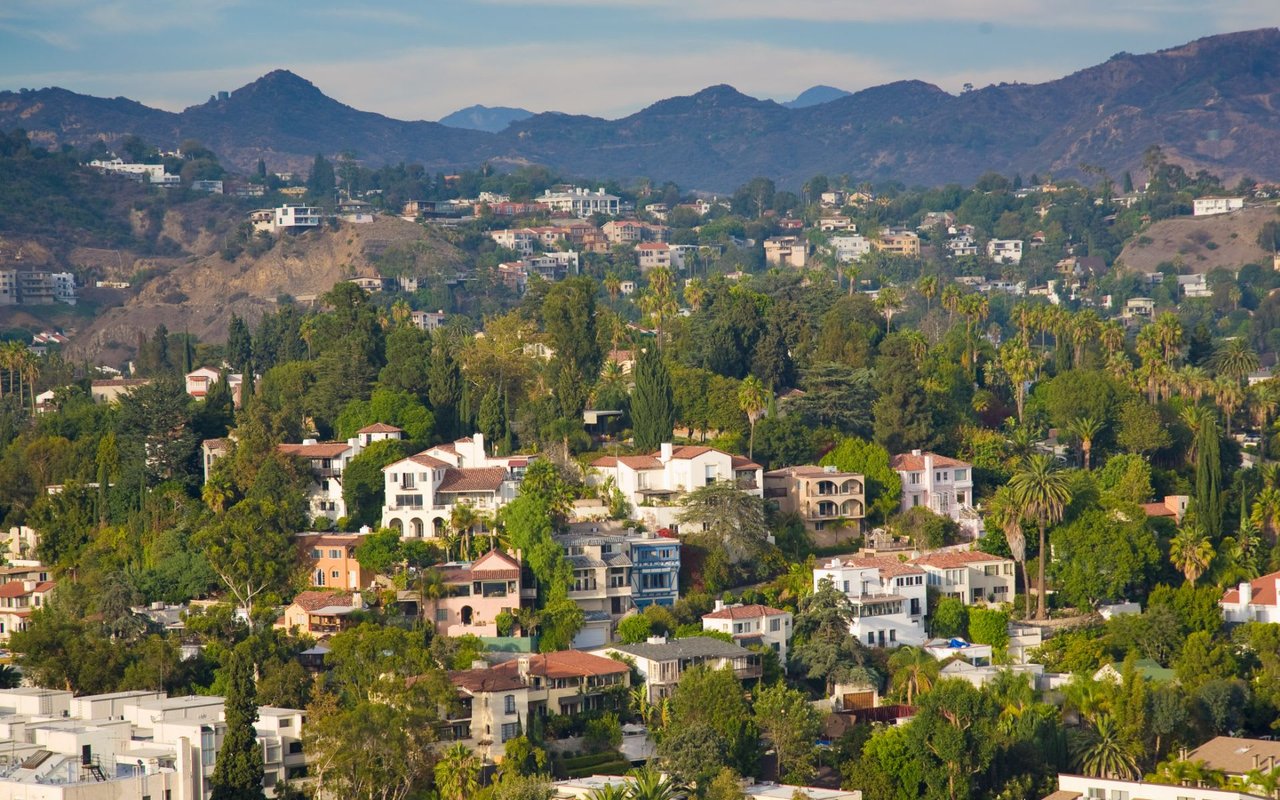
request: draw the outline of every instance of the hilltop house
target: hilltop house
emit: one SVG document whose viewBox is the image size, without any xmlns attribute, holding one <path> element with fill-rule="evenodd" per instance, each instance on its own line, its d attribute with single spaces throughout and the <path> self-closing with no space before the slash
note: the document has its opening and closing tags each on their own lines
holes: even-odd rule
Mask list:
<svg viewBox="0 0 1280 800">
<path fill-rule="evenodd" d="M 860 532 L 865 518 L 865 478 L 859 474 L 838 471 L 834 466 L 794 466 L 768 471 L 764 476 L 764 498 L 776 503 L 781 513 L 795 513 L 803 520 L 807 530 L 815 532 L 831 528 L 846 528 L 854 532 Z"/>
<path fill-rule="evenodd" d="M 445 564 L 439 568 L 446 590 L 440 598 L 427 601 L 426 613 L 438 633 L 454 637 L 468 634 L 480 636 L 498 636 L 496 617 L 503 612 L 513 613 L 521 607 L 522 591 L 521 561 L 498 550 L 492 550 L 473 562 Z"/>
<path fill-rule="evenodd" d="M 966 522 L 971 518 L 974 499 L 973 488 L 972 465 L 959 460 L 920 450 L 913 450 L 908 454 L 895 455 L 891 460 L 891 466 L 899 475 L 902 485 L 902 492 L 900 509 L 903 513 L 914 507 L 922 506 L 937 514 L 950 517 L 957 522 Z"/>
<path fill-rule="evenodd" d="M 744 645 L 761 644 L 770 648 L 778 655 L 780 663 L 785 666 L 788 652 L 788 643 L 792 632 L 793 616 L 790 612 L 758 604 L 748 605 L 738 604 L 726 606 L 721 600 L 717 600 L 713 611 L 702 616 L 703 630 L 720 632 L 732 635 L 737 642 Z"/>
<path fill-rule="evenodd" d="M 892 647 L 903 645 L 922 645 L 926 639 L 923 624 L 928 608 L 927 603 L 926 572 L 923 568 L 888 557 L 870 557 L 854 556 L 831 559 L 814 570 L 813 583 L 815 589 L 820 588 L 823 581 L 830 581 L 836 590 L 845 594 L 854 606 L 856 616 L 850 626 L 850 632 L 867 646 Z"/>
<path fill-rule="evenodd" d="M 941 551 L 922 555 L 912 559 L 909 563 L 923 569 L 926 574 L 926 585 L 937 590 L 942 596 L 961 600 L 966 605 L 985 603 L 999 603 L 1011 601 L 1016 593 L 1016 564 L 1012 559 L 976 551 Z"/>
<path fill-rule="evenodd" d="M 301 443 L 282 443 L 277 447 L 281 453 L 298 458 L 306 459 L 310 465 L 313 477 L 308 494 L 309 513 L 312 519 L 323 517 L 335 521 L 348 515 L 343 494 L 342 475 L 347 465 L 369 445 L 377 441 L 403 439 L 403 430 L 380 422 L 358 430 L 356 436 L 343 442 L 322 442 L 315 439 L 306 439 Z"/>
<path fill-rule="evenodd" d="M 659 702 L 662 698 L 671 696 L 686 670 L 701 665 L 714 669 L 731 668 L 739 679 L 759 678 L 762 674 L 760 656 L 738 645 L 710 637 L 689 637 L 668 641 L 663 637 L 652 637 L 647 642 L 634 644 L 613 644 L 601 649 L 599 653 L 609 656 L 618 655 L 634 660 L 636 669 L 645 679 L 645 685 L 650 702 Z"/>
</svg>

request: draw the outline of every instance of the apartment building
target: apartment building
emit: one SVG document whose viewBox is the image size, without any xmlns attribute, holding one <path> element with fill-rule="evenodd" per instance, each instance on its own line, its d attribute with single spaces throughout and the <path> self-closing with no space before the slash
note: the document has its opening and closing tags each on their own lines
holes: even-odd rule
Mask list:
<svg viewBox="0 0 1280 800">
<path fill-rule="evenodd" d="M 891 466 L 899 475 L 902 485 L 901 511 L 905 512 L 911 508 L 922 506 L 940 515 L 949 517 L 958 522 L 966 518 L 965 511 L 971 511 L 974 504 L 972 466 L 968 463 L 930 452 L 913 450 L 908 454 L 893 455 Z"/>
<path fill-rule="evenodd" d="M 571 526 L 568 532 L 556 536 L 574 570 L 574 581 L 569 595 L 585 612 L 604 612 L 615 622 L 634 608 L 643 608 L 649 605 L 673 606 L 679 595 L 680 545 L 678 540 L 659 536 L 651 532 L 637 533 L 609 523 L 579 523 Z"/>
<path fill-rule="evenodd" d="M 127 800 L 138 797 L 171 800 L 204 800 L 211 795 L 211 779 L 226 730 L 223 716 L 224 698 L 215 696 L 167 697 L 163 692 L 141 691 L 74 697 L 71 692 L 30 688 L 0 690 L 0 800 Z M 272 798 L 279 781 L 304 777 L 307 763 L 302 744 L 305 715 L 302 710 L 260 707 L 255 728 L 264 758 L 263 789 Z"/>
<path fill-rule="evenodd" d="M 355 436 L 343 442 L 306 439 L 301 443 L 282 443 L 277 447 L 282 454 L 307 460 L 310 464 L 313 480 L 308 493 L 309 514 L 312 519 L 322 517 L 335 521 L 346 516 L 347 511 L 343 494 L 342 474 L 351 461 L 369 445 L 377 441 L 402 439 L 404 432 L 397 427 L 379 423 L 360 429 Z"/>
<path fill-rule="evenodd" d="M 631 505 L 636 516 L 656 529 L 676 527 L 683 494 L 716 482 L 731 482 L 742 491 L 757 497 L 763 497 L 763 468 L 753 461 L 705 446 L 674 446 L 670 443 L 663 443 L 658 452 L 649 455 L 600 457 L 591 463 L 589 480 L 597 485 L 606 478 L 612 478 L 616 487 Z"/>
<path fill-rule="evenodd" d="M 725 605 L 722 600 L 717 600 L 713 611 L 702 616 L 703 630 L 731 634 L 738 643 L 747 646 L 758 644 L 768 647 L 774 651 L 783 665 L 787 663 L 788 645 L 792 632 L 793 616 L 790 612 L 759 604 L 745 605 L 741 604 Z"/>
<path fill-rule="evenodd" d="M 807 262 L 809 246 L 807 240 L 798 236 L 779 236 L 766 239 L 763 245 L 766 264 L 773 266 L 803 268 Z"/>
<path fill-rule="evenodd" d="M 75 276 L 69 272 L 60 272 L 21 270 L 0 270 L 0 305 L 45 305 L 55 303 L 76 304 Z"/>
<path fill-rule="evenodd" d="M 582 187 L 571 187 L 564 191 L 554 192 L 549 189 L 541 196 L 534 198 L 534 202 L 545 208 L 552 213 L 567 214 L 584 219 L 598 213 L 610 216 L 617 216 L 621 207 L 621 198 L 607 193 L 601 188 L 593 192 Z"/>
<path fill-rule="evenodd" d="M 831 236 L 828 242 L 838 261 L 842 263 L 848 263 L 870 253 L 872 248 L 871 240 L 861 235 L 855 234 Z"/>
<path fill-rule="evenodd" d="M 921 645 L 925 642 L 924 620 L 928 612 L 925 569 L 890 557 L 851 556 L 830 559 L 814 570 L 813 584 L 816 591 L 826 580 L 850 599 L 856 615 L 850 626 L 851 633 L 868 646 L 889 647 L 904 645 Z"/>
<path fill-rule="evenodd" d="M 1008 240 L 992 239 L 987 242 L 987 255 L 994 262 L 1000 264 L 1019 264 L 1023 254 L 1023 240 Z"/>
<path fill-rule="evenodd" d="M 669 641 L 662 637 L 653 637 L 646 642 L 634 644 L 612 644 L 597 651 L 604 656 L 620 655 L 634 660 L 637 671 L 644 676 L 649 702 L 659 702 L 673 693 L 685 671 L 691 668 L 704 665 L 712 669 L 731 668 L 740 680 L 759 678 L 763 672 L 759 655 L 741 646 L 711 637 L 689 637 Z"/>
<path fill-rule="evenodd" d="M 669 236 L 670 230 L 667 226 L 648 223 L 635 220 L 611 220 L 606 222 L 600 227 L 600 231 L 608 243 L 637 245 L 645 242 L 660 243 L 665 242 Z"/>
<path fill-rule="evenodd" d="M 885 253 L 918 259 L 920 255 L 920 238 L 916 233 L 909 231 L 899 231 L 885 230 L 878 241 L 873 242 L 873 247 Z"/>
<path fill-rule="evenodd" d="M 926 574 L 926 585 L 937 590 L 941 596 L 961 600 L 965 605 L 994 604 L 1012 601 L 1016 593 L 1016 564 L 1012 559 L 976 551 L 948 551 L 923 554 L 908 562 L 923 569 Z"/>
<path fill-rule="evenodd" d="M 367 528 L 356 534 L 317 532 L 298 533 L 294 538 L 307 572 L 310 586 L 317 588 L 328 588 L 358 591 L 370 587 L 375 576 L 373 571 L 361 566 L 355 556 L 356 550 L 365 535 L 369 532 Z"/>
<path fill-rule="evenodd" d="M 1193 216 L 1204 216 L 1222 214 L 1244 208 L 1244 197 L 1204 197 L 1193 200 Z"/>
<path fill-rule="evenodd" d="M 859 474 L 838 471 L 834 466 L 794 466 L 769 471 L 764 474 L 764 499 L 775 502 L 782 513 L 796 513 L 804 522 L 806 529 L 813 532 L 829 529 L 848 529 L 861 532 L 865 516 L 865 478 Z"/>
<path fill-rule="evenodd" d="M 415 455 L 383 467 L 385 486 L 382 526 L 396 528 L 407 538 L 440 537 L 446 529 L 455 503 L 466 503 L 481 514 L 492 514 L 515 497 L 527 466 L 534 456 L 489 456 L 486 452 L 483 434 L 476 433 L 473 437 L 435 446 Z"/>
</svg>

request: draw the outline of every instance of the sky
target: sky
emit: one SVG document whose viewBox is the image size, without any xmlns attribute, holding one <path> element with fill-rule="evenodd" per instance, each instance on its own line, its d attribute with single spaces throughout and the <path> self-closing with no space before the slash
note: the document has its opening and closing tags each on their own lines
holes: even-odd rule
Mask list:
<svg viewBox="0 0 1280 800">
<path fill-rule="evenodd" d="M 276 68 L 290 69 L 348 105 L 402 119 L 434 119 L 475 103 L 618 118 L 659 100 L 725 82 L 752 96 L 785 100 L 818 83 L 853 91 L 902 79 L 922 79 L 957 93 L 964 84 L 1048 81 L 1103 61 L 1118 52 L 1146 53 L 1217 33 L 1280 25 L 1280 0 L 380 0 L 376 5 L 359 2 L 211 0 L 0 0 L 0 89 L 59 87 L 99 96 L 123 96 L 172 111 L 204 102 L 216 91 L 233 90 Z"/>
</svg>

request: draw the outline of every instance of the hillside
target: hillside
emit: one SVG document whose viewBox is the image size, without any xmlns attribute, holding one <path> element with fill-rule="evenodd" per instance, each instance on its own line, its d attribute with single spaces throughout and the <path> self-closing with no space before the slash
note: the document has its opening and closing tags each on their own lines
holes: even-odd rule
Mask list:
<svg viewBox="0 0 1280 800">
<path fill-rule="evenodd" d="M 817 173 L 927 185 L 972 181 L 985 171 L 1078 175 L 1082 164 L 1102 167 L 1114 174 L 1138 168 L 1148 145 L 1162 144 L 1168 157 L 1190 171 L 1205 168 L 1230 181 L 1246 173 L 1262 180 L 1280 180 L 1280 29 L 1264 29 L 1207 38 L 1147 55 L 1118 54 L 1104 63 L 1043 84 L 998 84 L 955 96 L 920 81 L 901 81 L 799 109 L 751 98 L 727 86 L 714 86 L 690 96 L 662 100 L 619 120 L 542 112 L 494 134 L 421 121 L 407 122 L 351 108 L 324 95 L 316 85 L 280 69 L 230 94 L 176 114 L 143 107 L 132 100 L 92 98 L 57 89 L 0 93 L 0 130 L 23 126 L 40 142 L 81 144 L 101 138 L 114 142 L 129 133 L 172 147 L 188 136 L 203 141 L 229 163 L 248 170 L 262 155 L 273 169 L 303 169 L 317 153 L 357 152 L 368 165 L 415 161 L 432 170 L 490 162 L 512 165 L 539 162 L 565 174 L 603 178 L 673 180 L 687 188 L 726 191 L 762 174 L 793 188 Z"/>
<path fill-rule="evenodd" d="M 1203 273 L 1221 267 L 1235 270 L 1248 263 L 1271 265 L 1272 255 L 1258 244 L 1258 235 L 1264 223 L 1280 221 L 1275 204 L 1247 208 L 1229 214 L 1201 217 L 1182 217 L 1160 221 L 1151 226 L 1129 242 L 1117 258 L 1129 268 L 1146 272 L 1156 271 L 1160 264 L 1168 262 L 1185 264 L 1192 272 Z"/>
<path fill-rule="evenodd" d="M 481 105 L 474 105 L 454 112 L 440 119 L 438 123 L 451 127 L 470 130 L 486 131 L 494 133 L 502 131 L 514 122 L 526 119 L 533 116 L 533 112 L 520 108 L 500 106 L 492 107 Z"/>
<path fill-rule="evenodd" d="M 141 335 L 148 335 L 161 323 L 172 331 L 188 331 L 205 341 L 223 341 L 232 312 L 253 321 L 276 306 L 279 298 L 286 295 L 303 303 L 329 290 L 334 284 L 347 278 L 378 275 L 377 258 L 391 249 L 412 254 L 412 262 L 401 267 L 409 274 L 452 273 L 462 265 L 461 252 L 423 227 L 397 218 L 383 217 L 372 223 L 283 236 L 271 250 L 255 258 L 246 253 L 229 263 L 217 252 L 152 266 L 159 272 L 122 306 L 107 311 L 79 332 L 69 350 L 72 356 L 111 364 L 126 357 Z"/>
</svg>

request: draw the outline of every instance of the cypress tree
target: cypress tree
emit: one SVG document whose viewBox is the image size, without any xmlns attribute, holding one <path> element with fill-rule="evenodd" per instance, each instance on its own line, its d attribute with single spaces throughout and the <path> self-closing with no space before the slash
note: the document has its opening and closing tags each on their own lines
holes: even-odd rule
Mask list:
<svg viewBox="0 0 1280 800">
<path fill-rule="evenodd" d="M 461 430 L 462 378 L 459 368 L 442 336 L 437 336 L 431 355 L 431 361 L 428 372 L 428 399 L 434 415 L 436 429 L 447 442 L 462 435 L 466 432 Z"/>
<path fill-rule="evenodd" d="M 263 789 L 263 753 L 254 728 L 258 715 L 252 662 L 243 644 L 231 651 L 227 665 L 228 672 L 224 711 L 226 731 L 211 780 L 212 800 L 265 800 Z"/>
<path fill-rule="evenodd" d="M 233 314 L 229 324 L 226 351 L 226 358 L 233 371 L 243 371 L 252 358 L 252 338 L 247 325 L 242 317 Z"/>
<path fill-rule="evenodd" d="M 636 447 L 641 450 L 651 450 L 671 439 L 675 420 L 675 410 L 670 375 L 657 347 L 651 347 L 642 351 L 637 359 L 635 367 L 635 387 L 631 399 L 631 411 Z"/>
<path fill-rule="evenodd" d="M 1197 519 L 1210 539 L 1216 542 L 1222 531 L 1223 505 L 1221 485 L 1221 466 L 1219 432 L 1216 420 L 1211 414 L 1206 414 L 1195 436 L 1195 448 L 1196 458 L 1195 481 Z"/>
</svg>

